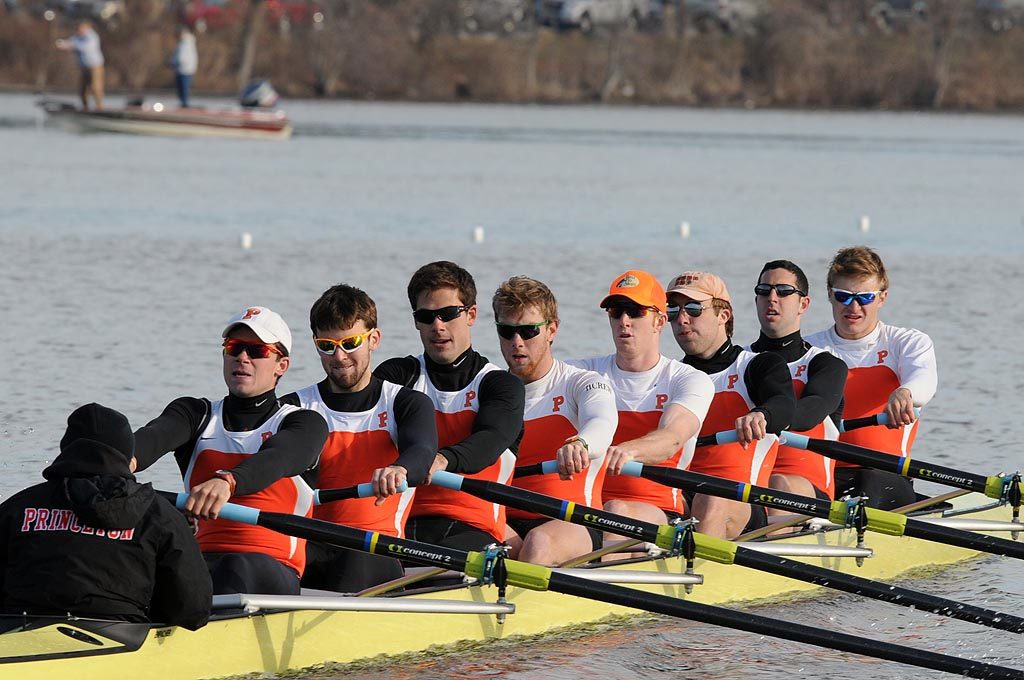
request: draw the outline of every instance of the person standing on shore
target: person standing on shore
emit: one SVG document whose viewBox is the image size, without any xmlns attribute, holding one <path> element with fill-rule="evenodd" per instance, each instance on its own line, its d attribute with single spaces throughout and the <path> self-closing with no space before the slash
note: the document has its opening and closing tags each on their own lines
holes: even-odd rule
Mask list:
<svg viewBox="0 0 1024 680">
<path fill-rule="evenodd" d="M 849 371 L 845 389 L 844 418 L 859 418 L 883 412 L 888 416 L 888 424 L 861 428 L 840 434 L 840 441 L 900 456 L 908 456 L 916 434 L 918 422 L 914 409 L 926 405 L 935 394 L 937 387 L 937 368 L 934 346 L 929 336 L 919 330 L 890 326 L 880 321 L 879 314 L 888 297 L 889 281 L 883 262 L 875 251 L 864 245 L 841 249 L 832 260 L 827 273 L 827 288 L 835 323 L 831 328 L 808 336 L 809 343 L 832 352 L 847 364 Z M 917 498 L 910 480 L 894 473 L 837 463 L 835 473 L 836 495 L 866 495 L 868 506 L 891 509 L 914 502 Z"/>
<path fill-rule="evenodd" d="M 195 36 L 188 27 L 183 25 L 179 29 L 178 35 L 179 39 L 173 56 L 171 60 L 171 65 L 175 72 L 175 81 L 177 93 L 181 107 L 188 109 L 191 84 L 198 65 L 198 55 Z"/>
<path fill-rule="evenodd" d="M 104 61 L 99 36 L 88 21 L 82 21 L 78 26 L 75 34 L 64 39 L 59 39 L 55 42 L 57 48 L 64 51 L 75 51 L 81 72 L 80 96 L 83 110 L 89 110 L 89 100 L 90 93 L 95 103 L 95 110 L 103 110 L 104 84 Z"/>
</svg>

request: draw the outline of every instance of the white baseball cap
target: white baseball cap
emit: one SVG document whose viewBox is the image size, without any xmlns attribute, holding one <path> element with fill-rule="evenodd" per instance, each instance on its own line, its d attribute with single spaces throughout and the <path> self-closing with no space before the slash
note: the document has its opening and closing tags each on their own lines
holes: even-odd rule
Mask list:
<svg viewBox="0 0 1024 680">
<path fill-rule="evenodd" d="M 262 342 L 270 344 L 281 343 L 290 355 L 292 344 L 292 336 L 288 326 L 280 315 L 265 307 L 253 306 L 243 310 L 231 318 L 223 330 L 222 337 L 227 337 L 234 327 L 241 325 L 246 326 L 252 330 Z"/>
</svg>

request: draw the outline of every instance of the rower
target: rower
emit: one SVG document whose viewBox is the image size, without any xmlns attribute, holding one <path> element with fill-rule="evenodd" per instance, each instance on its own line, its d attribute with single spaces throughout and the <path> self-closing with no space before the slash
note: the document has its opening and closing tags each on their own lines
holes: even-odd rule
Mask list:
<svg viewBox="0 0 1024 680">
<path fill-rule="evenodd" d="M 666 293 L 653 274 L 630 269 L 614 279 L 600 305 L 607 313 L 615 351 L 612 355 L 567 362 L 572 365 L 599 373 L 610 384 L 615 395 L 618 423 L 606 459 L 608 476 L 603 487 L 604 510 L 659 524 L 681 517 L 687 510 L 682 494 L 676 489 L 643 479 L 618 475 L 624 465 L 632 459 L 644 464 L 684 468 L 695 445 L 694 439 L 708 410 L 713 394 L 712 382 L 701 372 L 661 355 L 658 342 L 666 323 Z M 605 543 L 619 540 L 615 534 L 605 534 Z"/>
<path fill-rule="evenodd" d="M 77 408 L 70 416 L 57 458 L 41 473 L 47 481 L 19 492 L 0 505 L 0 613 L 24 623 L 24 615 L 76 616 L 138 622 L 156 622 L 198 629 L 208 621 L 211 603 L 211 579 L 192 533 L 182 515 L 147 484 L 138 484 L 134 478 L 133 435 L 125 415 L 96 403 Z"/>
<path fill-rule="evenodd" d="M 787 260 L 773 260 L 764 265 L 754 288 L 756 308 L 761 329 L 759 337 L 749 348 L 756 353 L 769 352 L 779 355 L 787 362 L 797 400 L 789 430 L 818 439 L 837 439 L 843 408 L 843 394 L 847 374 L 846 363 L 827 351 L 811 345 L 801 337 L 801 318 L 810 306 L 807 277 L 799 266 Z M 769 483 L 772 488 L 804 496 L 813 496 L 830 500 L 835 498 L 834 475 L 835 461 L 811 451 L 780 445 Z M 768 514 L 781 514 L 778 509 L 769 509 Z"/>
<path fill-rule="evenodd" d="M 934 395 L 937 387 L 937 371 L 934 347 L 929 335 L 917 330 L 886 325 L 879 320 L 879 312 L 887 300 L 889 281 L 882 259 L 874 250 L 862 245 L 838 250 L 828 269 L 827 282 L 834 323 L 833 327 L 806 337 L 811 344 L 828 350 L 844 361 L 849 369 L 845 392 L 844 419 L 859 418 L 883 412 L 888 416 L 888 424 L 861 428 L 840 434 L 838 440 L 900 456 L 908 455 L 917 432 L 918 420 L 914 408 L 926 405 Z M 890 509 L 914 502 L 916 498 L 911 481 L 897 474 L 853 466 L 840 462 L 836 466 L 836 492 L 840 495 L 867 495 L 869 506 Z"/>
<path fill-rule="evenodd" d="M 713 273 L 692 271 L 676 276 L 668 287 L 669 317 L 677 343 L 686 355 L 682 361 L 708 375 L 714 384 L 714 398 L 700 432 L 702 436 L 735 429 L 738 442 L 697 447 L 687 469 L 691 471 L 767 487 L 777 453 L 778 433 L 790 424 L 795 402 L 790 374 L 784 359 L 773 353 L 753 354 L 732 343 L 734 321 L 730 295 L 723 280 Z M 699 520 L 702 533 L 731 539 L 743 532 L 763 527 L 767 521 L 764 510 L 739 501 L 696 494 L 693 500 L 693 516 Z"/>
<path fill-rule="evenodd" d="M 523 425 L 524 388 L 520 380 L 487 360 L 472 348 L 472 327 L 477 319 L 476 286 L 471 274 L 453 262 L 439 261 L 424 265 L 413 274 L 406 290 L 424 352 L 420 355 L 389 359 L 373 372 L 382 379 L 425 393 L 434 405 L 439 445 L 427 476 L 441 469 L 475 478 L 504 483 L 511 478 Z M 408 538 L 464 550 L 477 550 L 505 539 L 505 508 L 456 491 L 426 486 L 417 489 L 406 531 Z"/>
<path fill-rule="evenodd" d="M 571 366 L 552 357 L 552 346 L 560 325 L 556 298 L 544 283 L 524 276 L 516 276 L 502 283 L 495 292 L 492 302 L 501 352 L 511 372 L 525 383 L 524 433 L 516 465 L 528 465 L 557 459 L 558 473 L 515 478 L 511 485 L 588 506 L 601 503 L 605 453 L 611 442 L 618 420 L 614 395 L 607 381 L 596 373 Z M 516 559 L 552 566 L 601 547 L 601 532 L 511 507 L 507 512 L 509 526 L 518 534 L 509 541 L 522 540 Z"/>
<path fill-rule="evenodd" d="M 340 500 L 315 507 L 313 517 L 402 538 L 415 490 L 398 491 L 404 483 L 419 484 L 425 479 L 437 449 L 437 436 L 433 407 L 426 395 L 373 376 L 370 370 L 372 353 L 380 347 L 381 338 L 375 302 L 363 291 L 349 285 L 338 284 L 325 291 L 310 309 L 310 323 L 313 339 L 326 379 L 286 396 L 281 401 L 313 410 L 324 416 L 330 433 L 316 467 L 304 476 L 319 489 L 343 488 L 372 481 L 375 497 Z M 301 581 L 304 587 L 352 593 L 403 575 L 398 560 L 311 542 L 307 544 L 307 565 Z"/>
<path fill-rule="evenodd" d="M 215 594 L 240 593 L 299 594 L 299 580 L 305 565 L 305 542 L 265 529 L 216 519 L 222 506 L 229 501 L 261 510 L 311 516 L 313 492 L 299 475 L 314 464 L 327 438 L 327 426 L 320 414 L 280 403 L 275 394 L 276 384 L 290 366 L 291 332 L 281 316 L 266 307 L 246 307 L 227 322 L 223 332 L 223 372 L 229 395 L 214 403 L 204 398 L 182 397 L 171 402 L 158 417 L 135 433 L 135 453 L 140 471 L 149 467 L 167 452 L 173 451 L 189 493 L 185 511 L 199 519 L 197 537 L 212 575 Z"/>
</svg>

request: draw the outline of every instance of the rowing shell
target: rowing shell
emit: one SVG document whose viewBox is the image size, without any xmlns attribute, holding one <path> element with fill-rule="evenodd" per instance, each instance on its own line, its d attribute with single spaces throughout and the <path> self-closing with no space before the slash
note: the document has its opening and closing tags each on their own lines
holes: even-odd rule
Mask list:
<svg viewBox="0 0 1024 680">
<path fill-rule="evenodd" d="M 507 604 L 496 603 L 497 588 L 477 585 L 427 589 L 391 598 L 222 596 L 218 603 L 250 610 L 242 613 L 218 614 L 200 631 L 135 624 L 77 621 L 29 621 L 27 626 L 0 635 L 0 678 L 22 679 L 68 677 L 84 680 L 129 677 L 159 670 L 161 680 L 222 677 L 250 673 L 279 673 L 326 663 L 342 663 L 378 656 L 420 651 L 430 646 L 544 633 L 616 616 L 635 615 L 635 610 L 559 594 L 508 587 Z M 696 570 L 704 580 L 687 595 L 682 559 L 669 557 L 585 570 L 634 587 L 707 604 L 748 602 L 815 591 L 817 586 L 736 566 L 697 561 Z M 868 537 L 875 554 L 859 568 L 851 557 L 840 557 L 838 551 L 856 555 L 856 533 L 847 529 L 830 529 L 756 543 L 790 555 L 797 551 L 824 552 L 828 554 L 793 559 L 888 582 L 918 568 L 948 565 L 978 555 L 974 551 L 910 538 L 875 535 Z M 989 501 L 973 493 L 953 501 L 960 520 L 1009 520 L 1007 506 L 972 509 Z"/>
</svg>

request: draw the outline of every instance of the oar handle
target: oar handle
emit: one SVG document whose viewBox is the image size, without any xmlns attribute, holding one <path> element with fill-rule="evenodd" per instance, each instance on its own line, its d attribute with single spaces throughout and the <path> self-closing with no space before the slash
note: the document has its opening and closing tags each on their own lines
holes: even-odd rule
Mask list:
<svg viewBox="0 0 1024 680">
<path fill-rule="evenodd" d="M 887 425 L 889 421 L 889 415 L 885 412 L 881 412 L 874 415 L 856 418 L 846 419 L 841 421 L 839 427 L 840 432 L 847 432 L 855 429 L 879 425 Z M 921 413 L 921 408 L 915 406 L 914 411 L 915 417 L 919 417 Z"/>
<path fill-rule="evenodd" d="M 701 436 L 696 439 L 696 446 L 701 447 L 715 445 L 720 445 L 738 442 L 738 433 L 734 430 L 725 430 L 719 432 L 707 435 Z"/>
<path fill-rule="evenodd" d="M 255 525 L 259 522 L 260 510 L 233 503 L 226 503 L 221 509 L 217 518 Z M 179 510 L 184 510 L 190 494 L 184 492 L 176 493 L 161 491 L 156 492 L 173 503 Z"/>
<path fill-rule="evenodd" d="M 319 506 L 331 502 L 348 499 L 375 497 L 374 486 L 372 482 L 367 482 L 349 487 L 332 489 L 319 489 L 314 491 L 314 504 Z M 409 489 L 407 482 L 403 481 L 397 487 L 397 493 L 403 493 Z"/>
<path fill-rule="evenodd" d="M 537 475 L 558 473 L 558 464 L 557 460 L 548 460 L 540 463 L 516 467 L 513 474 L 514 478 L 518 478 Z"/>
</svg>

